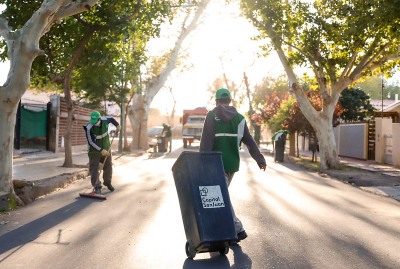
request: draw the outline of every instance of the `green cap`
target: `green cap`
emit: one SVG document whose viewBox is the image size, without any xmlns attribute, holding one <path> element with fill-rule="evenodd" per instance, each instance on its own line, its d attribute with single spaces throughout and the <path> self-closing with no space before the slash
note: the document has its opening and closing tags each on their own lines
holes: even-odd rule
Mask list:
<svg viewBox="0 0 400 269">
<path fill-rule="evenodd" d="M 231 98 L 230 92 L 226 89 L 224 88 L 220 88 L 222 89 L 217 90 L 216 95 L 216 99 L 222 99 Z"/>
<path fill-rule="evenodd" d="M 89 122 L 93 124 L 97 122 L 100 118 L 101 116 L 99 112 L 98 111 L 94 111 L 91 113 L 90 120 Z"/>
<path fill-rule="evenodd" d="M 163 123 L 162 126 L 165 126 L 165 123 Z"/>
</svg>

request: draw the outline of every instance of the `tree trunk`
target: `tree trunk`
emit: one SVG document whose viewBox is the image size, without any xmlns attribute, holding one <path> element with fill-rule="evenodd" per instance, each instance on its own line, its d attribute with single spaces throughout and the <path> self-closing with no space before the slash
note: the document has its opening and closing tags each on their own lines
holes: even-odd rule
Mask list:
<svg viewBox="0 0 400 269">
<path fill-rule="evenodd" d="M 148 150 L 147 120 L 147 116 L 148 112 L 146 112 L 146 108 L 144 99 L 142 95 L 135 95 L 131 106 L 129 106 L 128 113 L 129 118 L 132 126 L 132 141 L 130 145 L 131 150 L 138 149 Z"/>
<path fill-rule="evenodd" d="M 128 142 L 127 135 L 127 121 L 128 115 L 129 103 L 127 103 L 124 109 L 125 109 L 124 120 L 123 132 L 124 138 L 123 145 L 124 143 L 123 150 L 125 151 L 129 151 L 130 149 Z"/>
<path fill-rule="evenodd" d="M 295 137 L 295 133 L 291 132 L 290 134 L 289 132 L 289 155 L 291 156 L 295 156 L 295 144 L 296 142 Z"/>
<path fill-rule="evenodd" d="M 64 136 L 65 160 L 63 166 L 64 167 L 72 168 L 73 166 L 72 153 L 71 134 L 73 126 L 74 116 L 74 112 L 73 105 L 70 88 L 70 81 L 72 74 L 74 68 L 87 43 L 88 43 L 93 34 L 95 30 L 95 27 L 90 27 L 87 31 L 80 44 L 67 69 L 65 76 L 63 80 L 63 89 L 65 97 L 67 107 L 68 115 L 66 129 Z"/>
<path fill-rule="evenodd" d="M 64 135 L 64 140 L 65 158 L 63 166 L 64 167 L 73 168 L 72 151 L 71 136 L 74 118 L 74 111 L 73 104 L 71 96 L 70 91 L 69 77 L 65 77 L 63 83 L 63 89 L 68 113 L 66 129 Z"/>
<path fill-rule="evenodd" d="M 2 98 L 2 106 L 0 106 L 0 123 L 2 127 L 0 131 L 0 190 L 2 192 L 9 193 L 13 193 L 13 187 L 12 183 L 13 175 L 13 144 L 14 138 L 15 120 L 17 111 L 18 103 L 8 102 Z"/>
<path fill-rule="evenodd" d="M 320 155 L 320 168 L 321 170 L 333 168 L 334 169 L 340 169 L 340 163 L 337 150 L 333 131 L 332 122 L 332 118 L 326 119 L 320 118 L 318 122 L 318 128 L 314 127 L 318 140 Z"/>
</svg>

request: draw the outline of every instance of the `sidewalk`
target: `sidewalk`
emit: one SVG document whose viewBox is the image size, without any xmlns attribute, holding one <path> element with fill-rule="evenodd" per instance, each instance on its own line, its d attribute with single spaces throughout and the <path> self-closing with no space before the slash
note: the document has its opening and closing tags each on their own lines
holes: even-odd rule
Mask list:
<svg viewBox="0 0 400 269">
<path fill-rule="evenodd" d="M 65 152 L 56 153 L 45 151 L 34 151 L 14 151 L 13 162 L 13 181 L 15 192 L 26 205 L 39 197 L 65 187 L 77 180 L 86 178 L 89 174 L 88 166 L 89 162 L 86 150 L 78 150 L 73 153 L 73 168 L 68 168 L 62 167 L 65 157 Z M 113 146 L 113 166 L 117 166 L 129 162 L 146 153 L 146 151 L 140 150 L 133 152 L 125 152 L 122 154 L 117 154 L 117 147 Z"/>
<path fill-rule="evenodd" d="M 390 165 L 377 163 L 373 160 L 363 160 L 346 157 L 340 157 L 340 162 L 348 167 L 342 170 L 327 170 L 323 172 L 328 175 L 347 184 L 350 184 L 363 190 L 372 193 L 383 196 L 390 197 L 400 202 L 400 168 Z M 312 151 L 299 151 L 300 157 L 312 157 Z M 263 148 L 261 151 L 265 154 L 272 155 L 272 147 L 270 148 Z M 318 161 L 319 159 L 319 153 L 317 153 Z M 288 153 L 288 149 L 286 149 L 286 153 Z"/>
</svg>

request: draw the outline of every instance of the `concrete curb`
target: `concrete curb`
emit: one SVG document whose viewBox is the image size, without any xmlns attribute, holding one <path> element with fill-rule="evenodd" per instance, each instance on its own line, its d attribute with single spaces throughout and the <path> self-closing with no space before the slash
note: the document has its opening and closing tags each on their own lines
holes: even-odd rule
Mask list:
<svg viewBox="0 0 400 269">
<path fill-rule="evenodd" d="M 33 181 L 28 182 L 23 180 L 13 180 L 14 188 L 15 192 L 21 199 L 26 205 L 41 196 L 51 193 L 58 188 L 63 188 L 67 186 L 73 182 L 77 180 L 82 179 L 87 177 L 89 173 L 89 169 L 83 169 L 79 171 L 72 173 L 65 173 L 58 176 L 47 178 L 41 180 Z"/>
</svg>

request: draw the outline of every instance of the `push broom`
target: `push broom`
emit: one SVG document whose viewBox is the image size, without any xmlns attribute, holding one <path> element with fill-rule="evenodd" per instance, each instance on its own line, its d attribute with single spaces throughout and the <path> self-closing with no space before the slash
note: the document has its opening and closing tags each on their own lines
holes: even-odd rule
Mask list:
<svg viewBox="0 0 400 269">
<path fill-rule="evenodd" d="M 90 198 L 102 200 L 107 200 L 107 197 L 104 195 L 99 194 L 95 194 L 94 190 L 93 188 L 92 192 L 88 193 L 84 192 L 85 193 L 79 193 L 79 197 Z M 110 145 L 108 152 L 109 153 L 110 153 L 111 147 L 113 143 L 115 137 L 114 135 Z M 97 183 L 98 183 L 100 179 L 100 174 L 101 176 L 102 169 L 100 169 L 96 184 Z M 104 165 L 106 161 L 108 156 L 105 156 L 105 158 L 103 164 Z"/>
</svg>

